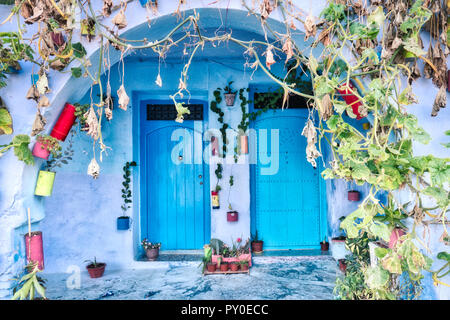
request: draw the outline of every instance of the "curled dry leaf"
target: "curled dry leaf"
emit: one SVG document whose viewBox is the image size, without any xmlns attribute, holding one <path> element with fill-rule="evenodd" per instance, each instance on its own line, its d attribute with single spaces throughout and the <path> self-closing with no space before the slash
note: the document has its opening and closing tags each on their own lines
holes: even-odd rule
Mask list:
<svg viewBox="0 0 450 320">
<path fill-rule="evenodd" d="M 40 74 L 39 78 L 36 83 L 36 86 L 40 95 L 43 95 L 49 91 L 48 79 L 45 73 L 45 72 L 41 74 Z"/>
<path fill-rule="evenodd" d="M 127 107 L 129 103 L 130 99 L 127 94 L 123 85 L 122 84 L 117 92 L 119 108 L 123 109 L 125 112 L 127 109 Z"/>
<path fill-rule="evenodd" d="M 317 31 L 317 28 L 315 23 L 315 19 L 310 13 L 306 18 L 304 24 L 305 32 L 305 36 L 304 40 L 306 41 L 310 36 L 314 37 Z"/>
<path fill-rule="evenodd" d="M 32 129 L 31 136 L 34 136 L 38 134 L 44 130 L 46 123 L 46 119 L 43 117 L 38 108 L 35 119 L 33 123 Z"/>
<path fill-rule="evenodd" d="M 330 45 L 331 41 L 330 37 L 330 33 L 331 29 L 327 29 L 329 28 L 322 30 L 318 37 L 318 41 L 322 42 L 323 45 L 326 46 Z"/>
<path fill-rule="evenodd" d="M 266 52 L 264 53 L 266 57 L 266 66 L 269 70 L 271 67 L 271 65 L 275 64 L 276 62 L 274 59 L 272 51 L 272 47 L 270 44 L 267 48 Z"/>
<path fill-rule="evenodd" d="M 99 126 L 98 120 L 96 114 L 92 105 L 91 105 L 89 109 L 83 116 L 85 120 L 86 125 L 87 135 L 91 136 L 94 140 L 98 140 L 98 124 Z"/>
<path fill-rule="evenodd" d="M 156 79 L 155 82 L 159 87 L 162 87 L 162 80 L 160 74 L 158 74 Z"/>
<path fill-rule="evenodd" d="M 40 96 L 38 91 L 35 85 L 32 85 L 29 89 L 26 96 L 27 99 L 32 99 L 36 101 L 38 100 Z"/>
<path fill-rule="evenodd" d="M 58 59 L 56 60 L 51 63 L 50 64 L 50 68 L 51 68 L 58 71 L 62 71 L 66 66 L 65 62 L 64 64 L 60 59 Z"/>
<path fill-rule="evenodd" d="M 270 1 L 271 0 L 263 0 L 260 7 L 261 13 L 261 17 L 263 20 L 267 19 L 270 14 L 273 10 L 274 9 Z"/>
<path fill-rule="evenodd" d="M 282 50 L 286 55 L 286 62 L 292 58 L 293 54 L 293 47 L 291 39 L 288 37 L 287 36 L 283 45 Z"/>
<path fill-rule="evenodd" d="M 325 121 L 329 119 L 331 116 L 333 112 L 332 102 L 331 101 L 330 96 L 329 94 L 325 94 L 321 100 L 318 99 L 318 106 L 319 112 L 321 119 L 325 120 Z"/>
<path fill-rule="evenodd" d="M 108 107 L 107 107 L 103 110 L 105 110 L 105 114 L 108 121 L 109 119 L 109 121 L 112 120 L 113 115 L 112 110 Z"/>
<path fill-rule="evenodd" d="M 307 160 L 315 169 L 317 165 L 315 159 L 320 156 L 321 156 L 321 154 L 317 149 L 315 144 L 317 143 L 317 133 L 314 126 L 313 122 L 310 120 L 308 120 L 301 134 L 307 138 L 307 142 L 306 153 Z"/>
<path fill-rule="evenodd" d="M 118 28 L 118 29 L 122 29 L 126 27 L 127 26 L 127 22 L 125 14 L 123 9 L 121 9 L 118 14 L 114 17 L 112 21 Z"/>
<path fill-rule="evenodd" d="M 436 116 L 440 110 L 441 108 L 445 108 L 446 106 L 447 101 L 446 100 L 446 87 L 444 86 L 442 86 L 439 90 L 434 102 L 432 111 L 431 116 Z"/>
<path fill-rule="evenodd" d="M 87 173 L 87 174 L 91 176 L 95 179 L 97 179 L 99 176 L 100 171 L 100 167 L 95 158 L 93 158 L 90 162 L 88 166 Z"/>
<path fill-rule="evenodd" d="M 112 0 L 103 0 L 102 15 L 105 17 L 109 17 L 111 15 L 113 3 Z"/>
<path fill-rule="evenodd" d="M 46 107 L 50 105 L 50 101 L 49 100 L 46 96 L 42 96 L 39 101 L 38 103 L 38 107 Z"/>
</svg>

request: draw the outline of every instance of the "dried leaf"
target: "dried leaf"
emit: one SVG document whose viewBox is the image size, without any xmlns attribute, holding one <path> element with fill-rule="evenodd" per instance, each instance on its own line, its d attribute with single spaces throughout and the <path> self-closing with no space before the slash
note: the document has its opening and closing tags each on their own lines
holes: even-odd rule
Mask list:
<svg viewBox="0 0 450 320">
<path fill-rule="evenodd" d="M 100 171 L 100 167 L 95 158 L 93 158 L 88 166 L 87 174 L 91 176 L 95 179 L 97 179 L 99 176 Z"/>
<path fill-rule="evenodd" d="M 43 95 L 49 91 L 48 80 L 47 76 L 46 75 L 44 71 L 39 77 L 38 81 L 36 82 L 36 86 L 40 95 Z"/>
<path fill-rule="evenodd" d="M 102 15 L 105 17 L 109 17 L 111 15 L 113 3 L 112 0 L 103 0 Z"/>
<path fill-rule="evenodd" d="M 120 108 L 126 111 L 129 103 L 130 99 L 127 94 L 123 85 L 121 85 L 118 91 L 117 90 L 119 108 Z"/>
<path fill-rule="evenodd" d="M 439 90 L 434 102 L 432 111 L 431 116 L 437 116 L 437 115 L 441 108 L 445 108 L 446 106 L 446 87 L 444 86 L 442 86 Z"/>
<path fill-rule="evenodd" d="M 160 74 L 159 75 L 158 73 L 157 78 L 155 81 L 156 84 L 160 87 L 162 87 L 162 80 Z"/>
<path fill-rule="evenodd" d="M 126 27 L 127 26 L 127 22 L 125 14 L 123 9 L 121 9 L 118 14 L 114 17 L 112 21 L 118 28 L 118 29 L 122 29 Z"/>
<path fill-rule="evenodd" d="M 103 110 L 105 110 L 105 114 L 108 121 L 109 119 L 109 121 L 112 120 L 113 115 L 112 110 L 108 107 L 107 107 Z"/>
<path fill-rule="evenodd" d="M 266 57 L 266 66 L 270 71 L 271 65 L 272 65 L 276 63 L 276 61 L 274 59 L 272 51 L 272 47 L 270 44 L 267 48 L 266 52 L 264 53 Z"/>
<path fill-rule="evenodd" d="M 60 59 L 58 59 L 56 60 L 51 63 L 50 64 L 50 68 L 51 68 L 58 71 L 62 71 L 66 66 L 65 62 L 64 64 Z"/>
<path fill-rule="evenodd" d="M 315 23 L 315 19 L 310 13 L 306 18 L 304 24 L 305 32 L 305 36 L 304 40 L 306 41 L 310 36 L 314 37 L 317 31 L 317 27 Z"/>
<path fill-rule="evenodd" d="M 46 107 L 50 105 L 50 101 L 49 100 L 46 96 L 42 96 L 39 101 L 38 106 L 39 107 Z"/>
<path fill-rule="evenodd" d="M 43 117 L 38 108 L 35 119 L 33 123 L 32 129 L 31 136 L 34 136 L 38 134 L 44 130 L 46 123 L 46 119 Z"/>
<path fill-rule="evenodd" d="M 98 140 L 98 124 L 99 126 L 98 120 L 96 114 L 92 105 L 91 105 L 89 109 L 83 116 L 84 117 L 87 129 L 87 135 L 91 136 L 94 140 Z"/>
<path fill-rule="evenodd" d="M 329 28 L 322 30 L 323 31 L 319 34 L 318 39 L 324 46 L 326 46 L 330 45 L 331 41 L 329 34 L 330 34 L 331 29 L 327 29 Z"/>
<path fill-rule="evenodd" d="M 318 100 L 319 110 L 320 115 L 321 119 L 325 120 L 325 121 L 329 119 L 331 116 L 333 112 L 332 102 L 331 101 L 329 93 L 323 96 L 324 97 L 320 100 Z"/>
<path fill-rule="evenodd" d="M 40 96 L 38 91 L 35 85 L 32 85 L 29 89 L 26 96 L 27 99 L 32 99 L 36 101 L 38 100 Z"/>
<path fill-rule="evenodd" d="M 315 169 L 317 165 L 315 159 L 320 156 L 321 156 L 321 154 L 317 149 L 315 144 L 317 143 L 317 133 L 313 123 L 311 120 L 308 120 L 301 134 L 307 138 L 307 142 L 306 153 L 307 160 Z"/>
<path fill-rule="evenodd" d="M 283 45 L 282 50 L 286 55 L 286 62 L 292 58 L 293 54 L 293 47 L 291 39 L 288 37 L 287 36 Z"/>
</svg>

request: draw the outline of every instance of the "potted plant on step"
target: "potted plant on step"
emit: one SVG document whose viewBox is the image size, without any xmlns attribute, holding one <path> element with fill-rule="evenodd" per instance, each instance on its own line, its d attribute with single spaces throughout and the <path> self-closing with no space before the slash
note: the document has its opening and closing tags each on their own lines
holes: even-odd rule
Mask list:
<svg viewBox="0 0 450 320">
<path fill-rule="evenodd" d="M 249 268 L 249 262 L 245 260 L 243 260 L 239 262 L 240 268 L 243 271 L 247 271 Z"/>
<path fill-rule="evenodd" d="M 95 256 L 93 261 L 89 260 L 84 261 L 88 263 L 88 264 L 86 267 L 90 277 L 93 278 L 99 278 L 103 276 L 105 270 L 106 264 L 107 263 L 99 263 L 96 261 L 96 257 Z"/>
<path fill-rule="evenodd" d="M 346 261 L 345 259 L 338 259 L 339 267 L 339 268 L 344 274 L 346 271 L 346 266 L 347 268 Z"/>
<path fill-rule="evenodd" d="M 202 271 L 203 273 L 206 269 L 209 272 L 215 272 L 216 270 L 216 263 L 213 263 L 212 260 L 212 250 L 209 244 L 205 244 L 204 247 L 204 255 L 202 259 L 202 263 L 200 264 L 202 267 Z"/>
<path fill-rule="evenodd" d="M 329 250 L 329 244 L 326 240 L 326 236 L 323 241 L 320 243 L 321 251 L 324 251 L 325 252 Z"/>
<path fill-rule="evenodd" d="M 59 143 L 53 143 L 58 140 L 51 137 L 47 136 L 47 138 L 52 138 L 45 141 L 52 141 L 52 146 L 49 150 L 52 155 L 52 159 L 47 161 L 43 169 L 39 171 L 38 177 L 35 189 L 35 195 L 40 196 L 51 196 L 56 173 L 56 168 L 60 168 L 64 164 L 68 164 L 68 161 L 72 160 L 74 152 L 73 147 L 73 131 L 72 133 L 67 147 L 63 152 Z"/>
<path fill-rule="evenodd" d="M 227 85 L 224 89 L 224 94 L 226 105 L 227 106 L 234 106 L 236 95 L 237 91 L 232 89 L 232 87 L 231 86 L 234 81 L 229 81 Z"/>
<path fill-rule="evenodd" d="M 230 265 L 230 270 L 233 271 L 238 271 L 240 267 L 240 266 L 239 262 L 231 262 Z"/>
<path fill-rule="evenodd" d="M 149 261 L 154 261 L 158 258 L 159 254 L 159 250 L 161 246 L 161 243 L 153 243 L 149 242 L 146 238 L 144 238 L 141 243 L 143 247 L 146 252 L 147 257 Z"/>
<path fill-rule="evenodd" d="M 258 232 L 256 229 L 255 235 L 252 235 L 251 247 L 253 252 L 256 254 L 262 253 L 263 251 L 263 241 L 258 238 Z"/>
<path fill-rule="evenodd" d="M 131 208 L 132 196 L 130 187 L 131 177 L 131 171 L 129 167 L 136 166 L 136 161 L 127 162 L 123 168 L 124 173 L 123 175 L 124 181 L 122 182 L 123 188 L 121 189 L 122 193 L 123 203 L 121 207 L 123 212 L 122 216 L 117 218 L 117 230 L 128 230 L 130 223 L 130 217 L 126 215 L 127 210 Z"/>
</svg>

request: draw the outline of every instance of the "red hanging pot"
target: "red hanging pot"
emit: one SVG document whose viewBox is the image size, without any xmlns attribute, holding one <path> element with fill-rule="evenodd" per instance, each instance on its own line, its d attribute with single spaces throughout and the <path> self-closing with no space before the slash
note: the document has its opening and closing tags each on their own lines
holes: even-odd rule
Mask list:
<svg viewBox="0 0 450 320">
<path fill-rule="evenodd" d="M 40 270 L 44 270 L 44 257 L 43 248 L 42 231 L 37 231 L 35 232 L 31 232 L 31 236 L 27 233 L 25 236 L 25 246 L 27 261 L 30 262 L 37 262 Z"/>
<path fill-rule="evenodd" d="M 229 222 L 233 222 L 238 221 L 238 212 L 236 211 L 231 211 L 227 212 L 227 221 Z"/>
<path fill-rule="evenodd" d="M 351 81 L 350 81 L 347 86 L 343 86 L 339 89 L 337 91 L 342 95 L 344 95 L 342 97 L 347 104 L 351 105 L 353 113 L 356 115 L 356 119 L 359 120 L 365 117 L 359 113 L 359 108 L 362 104 L 359 100 L 357 96 L 356 96 L 351 92 L 357 92 L 357 88 L 355 87 Z"/>
<path fill-rule="evenodd" d="M 359 201 L 360 199 L 360 193 L 358 191 L 352 190 L 350 191 L 348 191 L 348 200 L 351 201 Z"/>
<path fill-rule="evenodd" d="M 65 140 L 70 130 L 74 123 L 76 118 L 75 113 L 75 108 L 72 104 L 66 103 L 64 108 L 59 117 L 50 135 L 51 136 L 61 141 Z"/>
</svg>

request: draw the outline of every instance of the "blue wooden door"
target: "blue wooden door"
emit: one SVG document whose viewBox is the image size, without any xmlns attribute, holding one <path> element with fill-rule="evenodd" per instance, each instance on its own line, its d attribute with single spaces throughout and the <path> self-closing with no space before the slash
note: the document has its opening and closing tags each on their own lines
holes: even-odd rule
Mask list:
<svg viewBox="0 0 450 320">
<path fill-rule="evenodd" d="M 258 235 L 264 242 L 265 249 L 284 249 L 317 248 L 321 240 L 319 174 L 318 169 L 314 169 L 305 159 L 306 138 L 300 135 L 306 120 L 308 109 L 288 109 L 286 110 L 271 110 L 261 116 L 254 124 L 258 138 L 256 149 L 258 160 L 252 167 L 252 229 L 258 231 Z M 271 165 L 262 164 L 260 160 L 265 153 L 269 154 L 274 162 L 278 157 L 278 170 L 274 175 L 265 174 L 263 170 Z M 261 129 L 267 130 L 267 148 L 262 145 L 260 134 Z M 271 129 L 278 130 L 279 141 L 271 140 L 271 135 L 277 134 Z M 275 147 L 273 143 L 278 143 L 278 151 Z"/>
<path fill-rule="evenodd" d="M 203 148 L 202 135 L 203 121 L 186 120 L 181 124 L 171 120 L 148 120 L 141 116 L 141 157 L 143 164 L 141 168 L 141 187 L 143 218 L 142 238 L 147 237 L 151 242 L 162 242 L 162 250 L 200 249 L 209 238 L 209 221 L 205 214 L 205 207 L 209 206 L 205 201 L 205 187 L 205 182 L 208 177 L 208 171 L 201 158 Z M 145 102 L 140 106 L 145 110 Z"/>
</svg>

